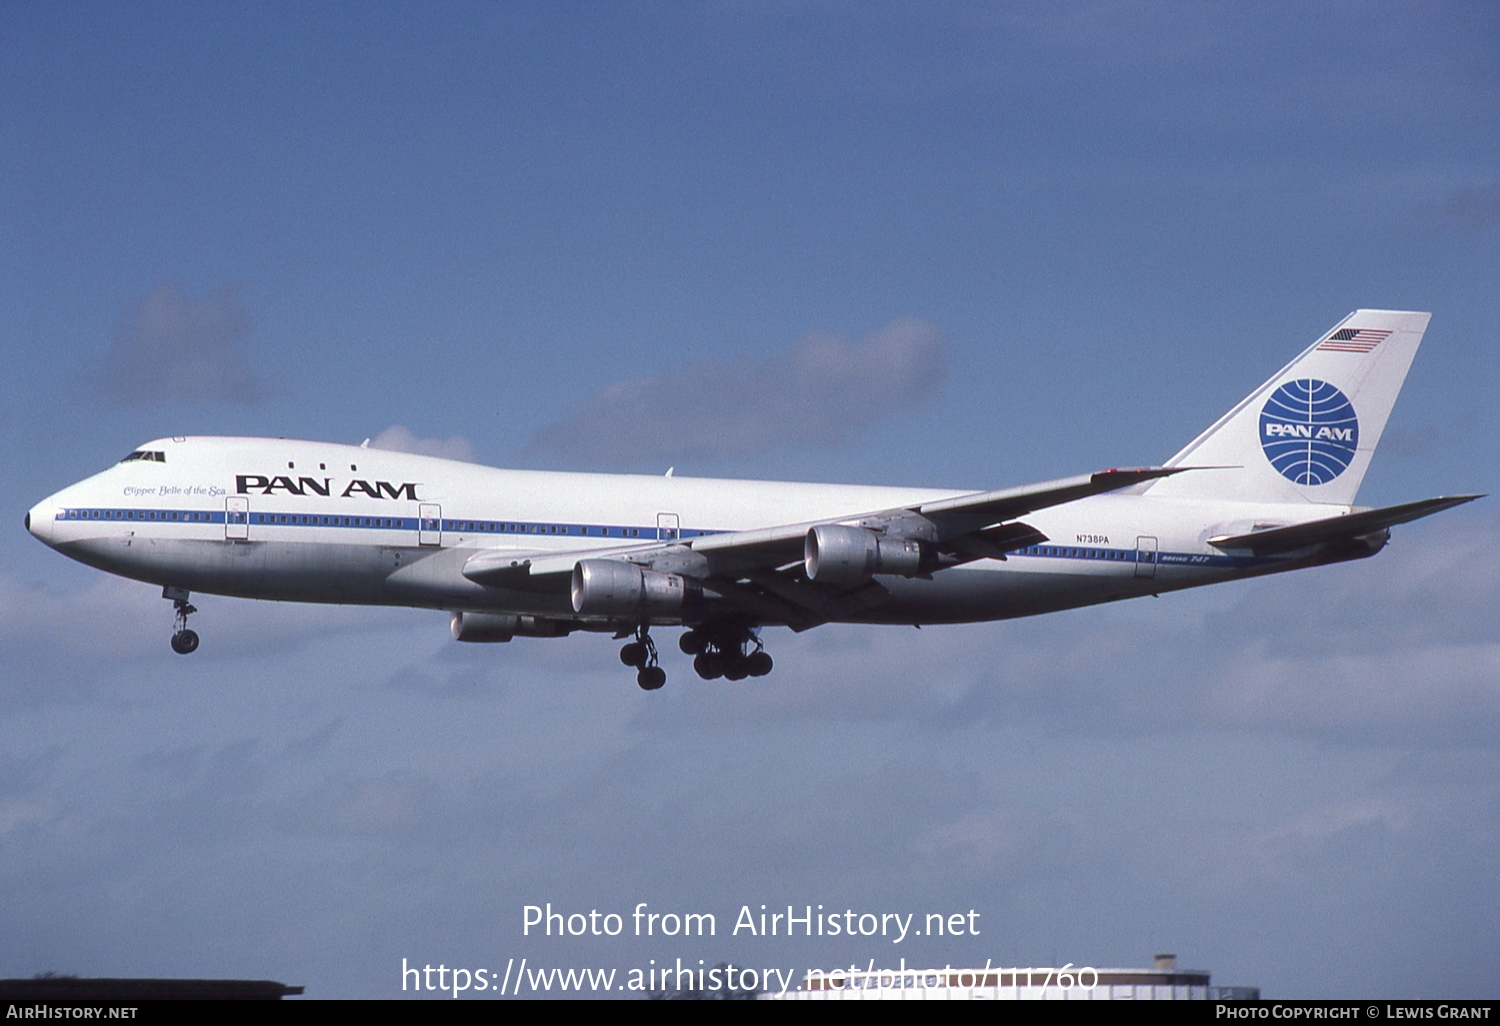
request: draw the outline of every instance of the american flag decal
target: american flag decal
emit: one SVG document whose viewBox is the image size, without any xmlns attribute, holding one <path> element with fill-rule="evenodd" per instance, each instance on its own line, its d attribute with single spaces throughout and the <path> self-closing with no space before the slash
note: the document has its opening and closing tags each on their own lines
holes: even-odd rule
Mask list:
<svg viewBox="0 0 1500 1026">
<path fill-rule="evenodd" d="M 1369 353 L 1392 332 L 1387 330 L 1348 328 L 1343 328 L 1336 331 L 1316 348 L 1323 350 L 1354 353 Z"/>
</svg>

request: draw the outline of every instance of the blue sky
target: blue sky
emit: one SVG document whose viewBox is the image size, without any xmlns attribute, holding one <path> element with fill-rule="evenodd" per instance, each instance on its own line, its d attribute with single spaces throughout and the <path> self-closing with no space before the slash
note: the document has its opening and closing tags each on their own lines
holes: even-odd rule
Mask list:
<svg viewBox="0 0 1500 1026">
<path fill-rule="evenodd" d="M 1494 995 L 1500 650 L 1500 523 L 1487 501 L 1399 531 L 1390 551 L 1367 563 L 1029 622 L 908 634 L 836 628 L 775 640 L 778 673 L 757 689 L 702 686 L 682 672 L 657 696 L 637 693 L 602 640 L 458 650 L 435 614 L 201 602 L 205 647 L 188 662 L 166 650 L 168 608 L 149 589 L 68 564 L 18 529 L 30 504 L 160 434 L 237 433 L 440 447 L 487 463 L 989 488 L 1165 458 L 1344 314 L 1359 306 L 1432 310 L 1433 323 L 1360 497 L 1369 505 L 1496 487 L 1500 309 L 1500 14 L 1483 3 L 722 4 L 7 5 L 0 9 L 0 425 L 12 456 L 0 490 L 16 528 L 0 537 L 0 883 L 16 921 L 0 933 L 0 973 L 271 976 L 324 996 L 392 994 L 399 957 L 483 964 L 498 953 L 627 963 L 672 949 L 568 943 L 525 949 L 515 927 L 522 903 L 706 905 L 722 914 L 750 901 L 985 908 L 995 944 L 926 948 L 921 957 L 1136 964 L 1161 948 L 1271 994 Z M 774 952 L 790 962 L 880 957 L 886 952 L 802 945 Z M 644 396 L 621 443 L 617 396 Z"/>
</svg>

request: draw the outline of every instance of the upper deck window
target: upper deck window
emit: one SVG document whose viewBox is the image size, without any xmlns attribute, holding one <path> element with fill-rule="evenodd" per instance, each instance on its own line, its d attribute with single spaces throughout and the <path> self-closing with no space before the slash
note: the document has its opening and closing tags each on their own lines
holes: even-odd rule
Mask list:
<svg viewBox="0 0 1500 1026">
<path fill-rule="evenodd" d="M 121 463 L 141 460 L 152 461 L 161 463 L 165 463 L 165 456 L 164 452 L 156 451 L 133 451 L 121 460 Z"/>
</svg>

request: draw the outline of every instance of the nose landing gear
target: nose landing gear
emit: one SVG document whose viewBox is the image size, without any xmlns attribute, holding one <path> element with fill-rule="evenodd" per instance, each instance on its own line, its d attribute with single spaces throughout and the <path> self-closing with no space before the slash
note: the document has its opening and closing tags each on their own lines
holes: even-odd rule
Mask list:
<svg viewBox="0 0 1500 1026">
<path fill-rule="evenodd" d="M 173 651 L 181 655 L 192 654 L 199 646 L 199 635 L 187 627 L 188 616 L 198 610 L 188 601 L 190 594 L 187 589 L 168 586 L 163 589 L 163 598 L 173 600 L 175 612 L 174 629 L 170 643 Z"/>
</svg>

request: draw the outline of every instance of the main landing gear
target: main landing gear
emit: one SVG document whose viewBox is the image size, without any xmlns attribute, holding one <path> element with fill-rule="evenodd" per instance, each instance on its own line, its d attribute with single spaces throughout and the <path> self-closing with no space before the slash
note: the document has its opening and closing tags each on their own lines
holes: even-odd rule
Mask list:
<svg viewBox="0 0 1500 1026">
<path fill-rule="evenodd" d="M 660 689 L 666 682 L 666 673 L 658 664 L 658 655 L 656 647 L 649 634 L 649 628 L 643 625 L 636 630 L 635 641 L 625 644 L 620 651 L 620 659 L 625 665 L 637 668 L 637 684 L 644 690 L 650 691 Z"/>
<path fill-rule="evenodd" d="M 684 653 L 694 656 L 694 669 L 700 677 L 707 680 L 721 677 L 735 681 L 750 677 L 761 677 L 771 672 L 774 662 L 760 640 L 750 629 L 742 627 L 711 627 L 705 626 L 683 632 L 679 640 L 679 646 Z"/>
<path fill-rule="evenodd" d="M 168 586 L 163 589 L 163 598 L 173 600 L 175 612 L 174 632 L 170 643 L 174 652 L 183 655 L 192 654 L 199 646 L 199 635 L 187 627 L 188 616 L 198 610 L 188 601 L 190 594 L 187 589 Z"/>
<path fill-rule="evenodd" d="M 699 625 L 686 631 L 679 637 L 679 646 L 684 653 L 694 657 L 694 670 L 705 680 L 721 678 L 737 681 L 749 677 L 763 677 L 773 669 L 773 662 L 756 633 L 750 627 L 720 624 Z M 643 690 L 654 691 L 665 685 L 666 673 L 658 664 L 658 651 L 649 634 L 649 626 L 643 625 L 634 629 L 634 639 L 620 648 L 620 660 L 626 665 L 637 669 L 637 683 Z M 616 634 L 617 638 L 630 637 L 628 628 Z"/>
</svg>

